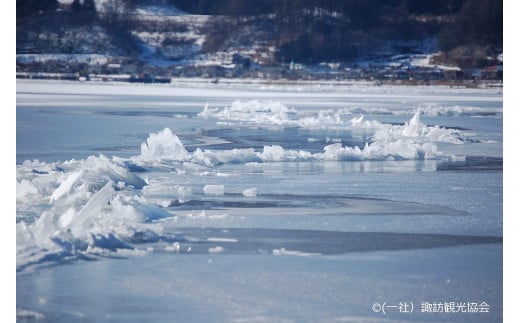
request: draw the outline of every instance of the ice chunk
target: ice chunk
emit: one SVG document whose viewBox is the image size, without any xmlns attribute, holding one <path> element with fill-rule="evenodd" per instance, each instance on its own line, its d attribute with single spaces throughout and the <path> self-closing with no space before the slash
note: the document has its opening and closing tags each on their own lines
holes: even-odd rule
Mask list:
<svg viewBox="0 0 520 323">
<path fill-rule="evenodd" d="M 181 247 L 179 243 L 180 242 L 176 242 L 171 245 L 167 245 L 164 249 L 166 251 L 170 251 L 174 252 L 179 253 Z"/>
<path fill-rule="evenodd" d="M 46 316 L 42 314 L 42 313 L 30 310 L 16 308 L 16 317 L 18 322 L 18 320 L 25 321 L 37 321 L 44 320 Z"/>
<path fill-rule="evenodd" d="M 238 242 L 238 239 L 231 238 L 213 237 L 208 237 L 206 240 L 210 242 L 221 242 L 234 243 Z"/>
<path fill-rule="evenodd" d="M 242 192 L 243 196 L 248 197 L 256 197 L 257 195 L 257 189 L 255 188 L 248 188 L 250 189 L 246 189 Z"/>
<path fill-rule="evenodd" d="M 24 208 L 30 211 L 30 216 L 25 216 L 26 222 L 17 222 L 17 270 L 48 261 L 59 261 L 64 258 L 72 258 L 80 254 L 95 252 L 101 254 L 123 248 L 129 248 L 128 241 L 145 228 L 161 231 L 151 223 L 158 219 L 171 216 L 168 212 L 145 199 L 141 194 L 141 189 L 147 185 L 139 176 L 131 173 L 117 162 L 103 156 L 97 157 L 91 156 L 84 160 L 72 160 L 54 165 L 38 164 L 38 169 L 50 169 L 45 172 L 32 172 L 35 163 L 27 163 L 17 166 L 17 177 L 18 195 L 23 196 Z M 46 201 L 50 203 L 38 215 L 37 209 Z"/>
<path fill-rule="evenodd" d="M 483 107 L 465 106 L 456 105 L 448 106 L 443 106 L 435 104 L 429 104 L 421 107 L 421 111 L 423 111 L 423 114 L 430 116 L 483 116 L 494 116 L 500 113 L 494 108 Z"/>
<path fill-rule="evenodd" d="M 132 186 L 135 188 L 139 189 L 145 186 L 146 182 L 140 177 L 134 174 L 124 166 L 120 166 L 115 162 L 102 155 L 98 157 L 89 156 L 83 166 L 86 171 L 87 176 L 94 180 L 97 177 L 101 177 L 105 179 L 109 179 L 115 183 L 121 183 Z"/>
<path fill-rule="evenodd" d="M 322 255 L 319 253 L 312 253 L 299 251 L 293 250 L 288 250 L 282 247 L 283 248 L 277 249 L 273 249 L 272 251 L 273 255 L 278 256 L 313 256 Z"/>
<path fill-rule="evenodd" d="M 207 101 L 202 112 L 198 113 L 199 118 L 200 117 L 207 118 L 212 117 L 214 110 L 210 110 L 208 102 Z"/>
<path fill-rule="evenodd" d="M 157 133 L 153 133 L 147 138 L 147 142 L 141 144 L 141 159 L 149 161 L 152 161 L 164 159 L 168 159 L 180 161 L 186 160 L 189 158 L 189 154 L 180 140 L 169 128 L 165 128 Z"/>
<path fill-rule="evenodd" d="M 281 146 L 275 145 L 271 145 L 273 146 L 264 146 L 263 152 L 261 155 L 262 160 L 267 161 L 279 161 L 284 160 L 286 153 L 286 152 Z"/>
<path fill-rule="evenodd" d="M 67 176 L 67 177 L 53 193 L 50 198 L 50 202 L 52 202 L 69 193 L 71 190 L 73 186 L 83 174 L 85 172 L 81 169 L 77 171 Z"/>
<path fill-rule="evenodd" d="M 38 189 L 37 188 L 32 182 L 28 180 L 22 179 L 21 181 L 17 181 L 16 186 L 16 199 L 18 200 L 24 198 L 25 196 L 33 194 L 33 195 L 38 193 Z"/>
<path fill-rule="evenodd" d="M 217 247 L 212 247 L 208 248 L 208 252 L 211 253 L 220 253 L 224 252 L 225 249 L 221 246 L 215 246 Z"/>
<path fill-rule="evenodd" d="M 203 150 L 199 148 L 193 153 L 192 161 L 200 164 L 208 166 L 212 166 L 220 164 L 227 164 L 244 163 L 256 161 L 260 161 L 259 157 L 253 148 L 241 149 L 235 149 L 220 151 Z"/>
<path fill-rule="evenodd" d="M 421 144 L 439 142 L 443 142 L 457 144 L 463 144 L 465 140 L 464 136 L 458 131 L 452 129 L 442 128 L 438 126 L 429 126 L 421 123 L 420 118 L 421 112 L 419 108 L 415 113 L 411 119 L 404 125 L 386 125 L 380 124 L 374 136 L 376 142 L 385 143 L 401 140 L 411 140 L 415 143 Z"/>
<path fill-rule="evenodd" d="M 71 207 L 64 212 L 59 219 L 59 223 L 60 227 L 64 228 L 70 225 L 76 214 L 75 209 L 72 207 Z"/>
<path fill-rule="evenodd" d="M 112 182 L 108 182 L 105 186 L 94 195 L 83 207 L 80 211 L 70 222 L 72 233 L 76 236 L 82 236 L 88 233 L 86 226 L 87 222 L 91 222 L 95 218 L 101 214 L 103 210 L 107 205 L 115 191 Z"/>
<path fill-rule="evenodd" d="M 167 128 L 157 133 L 152 133 L 142 147 L 141 156 L 137 158 L 142 161 L 151 162 L 159 161 L 163 164 L 169 160 L 176 162 L 182 162 L 182 167 L 175 167 L 178 174 L 189 170 L 187 165 L 194 165 L 212 167 L 220 164 L 262 162 L 276 162 L 326 160 L 375 160 L 414 159 L 418 160 L 434 158 L 443 154 L 437 151 L 436 142 L 443 142 L 459 144 L 465 141 L 464 136 L 458 131 L 422 124 L 420 118 L 421 112 L 419 108 L 408 122 L 403 125 L 386 124 L 373 120 L 365 120 L 363 116 L 356 117 L 348 121 L 341 120 L 341 111 L 320 112 L 316 119 L 318 124 L 332 124 L 339 125 L 347 129 L 359 129 L 373 133 L 363 147 L 357 146 L 351 147 L 342 145 L 342 138 L 327 138 L 327 142 L 334 143 L 324 147 L 324 153 L 313 153 L 302 150 L 287 150 L 278 145 L 264 146 L 262 151 L 257 151 L 253 148 L 224 150 L 204 150 L 198 147 L 192 154 L 186 150 L 178 137 Z M 220 118 L 235 118 L 242 121 L 261 120 L 265 121 L 271 118 L 260 117 L 256 114 L 273 113 L 287 113 L 289 110 L 276 104 L 267 104 L 256 101 L 243 102 L 235 101 L 229 109 L 211 109 L 206 105 L 201 116 L 216 116 Z M 308 117 L 301 119 L 286 119 L 283 124 L 294 124 L 309 123 Z M 253 114 L 246 118 L 243 113 Z M 312 137 L 311 142 L 316 141 Z"/>
<path fill-rule="evenodd" d="M 405 127 L 402 127 L 402 135 L 406 137 L 417 137 L 422 135 L 427 131 L 427 127 L 426 127 L 420 122 L 420 118 L 421 112 L 419 108 L 407 124 L 406 122 Z"/>
<path fill-rule="evenodd" d="M 39 247 L 48 247 L 52 245 L 52 242 L 48 239 L 55 233 L 55 228 L 53 220 L 53 214 L 50 212 L 43 212 L 41 216 L 35 222 L 31 229 L 32 236 Z"/>
<path fill-rule="evenodd" d="M 222 120 L 240 121 L 264 124 L 285 124 L 289 122 L 288 113 L 295 111 L 288 108 L 283 104 L 281 102 L 268 100 L 264 101 L 255 100 L 245 101 L 235 100 L 230 107 L 223 107 L 209 108 L 208 104 L 205 105 L 203 111 L 197 115 L 204 118 L 216 118 Z"/>
</svg>

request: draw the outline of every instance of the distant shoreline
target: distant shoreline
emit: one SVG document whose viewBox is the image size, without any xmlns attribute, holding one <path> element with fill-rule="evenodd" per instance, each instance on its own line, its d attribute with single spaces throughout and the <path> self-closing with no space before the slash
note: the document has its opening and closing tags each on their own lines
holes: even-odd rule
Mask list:
<svg viewBox="0 0 520 323">
<path fill-rule="evenodd" d="M 162 78 L 146 80 L 132 79 L 127 75 L 100 75 L 93 79 L 88 80 L 75 74 L 53 73 L 32 73 L 16 72 L 16 80 L 43 80 L 66 81 L 86 83 L 118 83 L 151 84 L 209 84 L 240 85 L 244 84 L 251 85 L 290 85 L 294 86 L 303 85 L 344 86 L 380 86 L 384 85 L 397 86 L 444 86 L 458 88 L 503 88 L 503 81 L 491 80 L 473 80 L 469 79 L 457 80 L 376 80 L 354 79 L 337 80 L 331 79 L 302 80 L 282 79 L 246 78 L 213 78 L 191 77 L 176 77 Z"/>
</svg>

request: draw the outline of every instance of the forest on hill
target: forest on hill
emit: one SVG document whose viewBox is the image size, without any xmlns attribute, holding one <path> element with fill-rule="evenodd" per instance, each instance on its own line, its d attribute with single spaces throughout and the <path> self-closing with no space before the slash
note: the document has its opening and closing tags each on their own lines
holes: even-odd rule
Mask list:
<svg viewBox="0 0 520 323">
<path fill-rule="evenodd" d="M 134 17 L 135 8 L 146 4 L 179 9 L 191 15 L 208 15 L 215 18 L 208 21 L 207 32 L 202 50 L 205 54 L 225 50 L 234 36 L 245 28 L 267 30 L 270 44 L 274 44 L 278 63 L 294 60 L 305 62 L 332 61 L 350 62 L 383 55 L 390 41 L 396 52 L 403 53 L 416 51 L 417 47 L 408 44 L 428 40 L 436 49 L 444 54 L 438 57 L 442 62 L 461 66 L 480 67 L 486 65 L 486 58 L 502 52 L 503 42 L 503 1 L 489 0 L 342 0 L 262 0 L 254 1 L 232 0 L 71 0 L 64 11 L 64 0 L 17 0 L 17 53 L 22 50 L 18 40 L 27 42 L 27 31 L 32 30 L 39 34 L 47 28 L 51 29 L 66 28 L 70 26 L 98 24 L 107 30 L 114 41 L 114 46 L 126 53 L 135 53 L 140 49 L 133 34 L 136 24 Z"/>
</svg>

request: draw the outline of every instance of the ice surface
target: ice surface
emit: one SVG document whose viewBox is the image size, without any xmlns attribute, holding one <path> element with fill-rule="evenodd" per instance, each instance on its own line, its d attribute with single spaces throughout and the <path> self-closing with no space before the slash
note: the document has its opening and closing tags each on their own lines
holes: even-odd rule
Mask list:
<svg viewBox="0 0 520 323">
<path fill-rule="evenodd" d="M 167 208 L 176 205 L 192 205 L 190 201 L 193 197 L 193 188 L 183 185 L 163 183 L 159 180 L 142 179 L 130 170 L 163 169 L 176 169 L 177 177 L 189 174 L 219 174 L 212 170 L 216 165 L 257 162 L 268 163 L 285 162 L 385 160 L 398 160 L 402 159 L 421 160 L 442 156 L 430 140 L 440 138 L 435 134 L 439 127 L 429 127 L 420 123 L 420 110 L 405 125 L 381 125 L 375 135 L 376 140 L 370 144 L 366 143 L 364 147 L 345 147 L 340 142 L 324 146 L 324 153 L 312 153 L 300 150 L 287 150 L 278 145 L 264 146 L 262 150 L 257 151 L 252 148 L 210 151 L 198 148 L 193 152 L 188 151 L 178 137 L 168 128 L 150 134 L 141 147 L 141 154 L 128 159 L 114 157 L 110 159 L 102 155 L 78 161 L 74 160 L 50 164 L 29 161 L 18 167 L 17 200 L 29 204 L 47 199 L 49 207 L 31 223 L 19 222 L 17 226 L 18 240 L 17 244 L 19 269 L 48 259 L 51 254 L 58 260 L 67 257 L 104 254 L 122 249 L 133 249 L 127 242 L 145 233 L 152 237 L 159 237 L 162 230 L 160 225 L 145 226 L 144 223 L 174 216 Z M 225 184 L 204 184 L 201 190 L 205 196 L 221 197 L 225 195 Z M 257 197 L 258 188 L 248 188 L 241 191 L 244 197 Z M 275 254 L 294 254 L 278 248 Z M 365 121 L 358 117 L 352 124 L 359 124 Z M 212 247 L 211 252 L 223 252 L 216 247 Z"/>
<path fill-rule="evenodd" d="M 219 176 L 216 167 L 224 165 L 253 165 L 257 163 L 279 163 L 339 161 L 370 161 L 429 160 L 458 161 L 457 157 L 445 154 L 438 148 L 439 144 L 461 145 L 477 142 L 459 130 L 424 124 L 420 116 L 456 115 L 461 116 L 497 116 L 500 111 L 495 109 L 456 105 L 444 106 L 433 104 L 419 106 L 404 124 L 380 121 L 365 115 L 380 116 L 409 114 L 409 109 L 393 110 L 378 108 L 295 109 L 277 100 L 234 100 L 230 106 L 211 107 L 207 102 L 197 117 L 203 120 L 217 119 L 217 124 L 224 122 L 231 125 L 277 127 L 282 130 L 291 127 L 313 131 L 324 129 L 339 131 L 337 137 L 321 139 L 306 136 L 303 141 L 315 145 L 316 150 L 285 148 L 284 143 L 240 148 L 222 149 L 218 145 L 229 141 L 211 137 L 203 139 L 214 145 L 216 149 L 197 147 L 191 151 L 169 127 L 148 134 L 139 154 L 128 158 L 98 156 L 90 156 L 85 159 L 50 163 L 35 161 L 26 161 L 17 167 L 17 201 L 21 212 L 17 230 L 19 237 L 17 258 L 20 268 L 53 255 L 58 258 L 110 251 L 115 251 L 119 248 L 129 248 L 128 241 L 146 231 L 153 236 L 161 236 L 161 225 L 144 227 L 144 224 L 163 218 L 170 218 L 175 215 L 168 208 L 178 205 L 192 205 L 198 190 L 208 197 L 224 197 L 225 185 L 218 183 L 196 186 L 184 184 L 186 176 Z M 360 145 L 345 143 L 340 134 L 361 132 Z M 175 175 L 150 179 L 148 175 L 138 176 L 149 171 L 173 171 Z M 258 187 L 245 187 L 238 191 L 245 198 L 258 197 Z M 221 215 L 210 215 L 214 220 Z M 175 181 L 176 176 L 184 182 Z M 47 204 L 44 208 L 36 206 Z"/>
<path fill-rule="evenodd" d="M 224 185 L 205 185 L 203 188 L 203 190 L 204 194 L 209 195 L 220 196 L 224 195 L 225 189 L 224 190 Z"/>
<path fill-rule="evenodd" d="M 198 84 L 142 85 L 20 81 L 17 85 L 16 246 L 18 320 L 63 321 L 82 319 L 90 321 L 167 321 L 173 317 L 185 322 L 216 321 L 360 321 L 411 320 L 466 321 L 468 317 L 382 316 L 370 310 L 374 302 L 485 300 L 494 309 L 490 316 L 475 316 L 475 321 L 499 321 L 501 317 L 502 179 L 502 98 L 500 89 L 460 89 L 445 87 L 392 87 L 318 85 L 205 84 L 202 80 Z"/>
<path fill-rule="evenodd" d="M 313 159 L 337 160 L 390 159 L 395 158 L 414 159 L 434 158 L 443 154 L 437 150 L 435 143 L 449 143 L 460 144 L 469 140 L 459 131 L 438 126 L 431 126 L 421 123 L 420 118 L 423 110 L 417 109 L 411 119 L 403 125 L 395 125 L 382 123 L 374 120 L 365 120 L 363 115 L 348 118 L 351 112 L 338 110 L 333 111 L 325 110 L 319 110 L 316 116 L 309 116 L 305 113 L 300 114 L 279 102 L 254 100 L 246 102 L 236 101 L 229 107 L 210 109 L 207 104 L 199 115 L 205 118 L 211 117 L 221 120 L 260 124 L 274 125 L 295 126 L 306 128 L 324 128 L 356 131 L 360 129 L 373 132 L 373 142 L 368 143 L 363 147 L 340 147 L 332 145 L 324 148 L 326 154 L 318 155 L 312 155 L 304 151 L 284 151 L 281 146 L 264 146 L 264 152 L 259 155 L 260 159 L 264 161 L 298 160 Z M 290 119 L 288 115 L 289 111 L 293 115 Z"/>
<path fill-rule="evenodd" d="M 331 322 L 410 322 L 430 321 L 439 322 L 494 322 L 502 321 L 501 291 L 501 279 L 494 274 L 501 262 L 500 251 L 496 245 L 472 246 L 442 248 L 432 252 L 425 250 L 361 253 L 354 253 L 336 256 L 275 256 L 271 253 L 266 255 L 212 254 L 178 255 L 174 253 L 156 253 L 149 256 L 81 263 L 74 266 L 60 266 L 43 271 L 38 275 L 18 275 L 17 280 L 17 302 L 24 305 L 19 310 L 20 319 L 38 316 L 42 321 L 67 322 L 80 320 L 93 321 L 127 321 L 131 319 L 146 321 L 167 321 L 173 318 L 185 322 L 290 322 L 294 321 Z M 490 305 L 490 313 L 421 313 L 420 308 L 421 302 L 450 302 L 456 298 L 484 301 Z M 373 303 L 397 305 L 405 299 L 413 303 L 417 310 L 412 313 L 387 312 L 384 316 L 371 310 Z"/>
</svg>

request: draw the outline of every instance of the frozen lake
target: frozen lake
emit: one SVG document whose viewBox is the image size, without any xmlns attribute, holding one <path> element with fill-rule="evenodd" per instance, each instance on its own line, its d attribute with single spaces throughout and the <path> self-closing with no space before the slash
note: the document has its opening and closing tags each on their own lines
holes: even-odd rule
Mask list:
<svg viewBox="0 0 520 323">
<path fill-rule="evenodd" d="M 19 321 L 57 322 L 84 321 L 137 322 L 393 322 L 416 321 L 439 322 L 493 322 L 502 320 L 503 110 L 502 89 L 351 85 L 304 85 L 200 84 L 140 85 L 18 80 L 16 117 L 17 221 L 17 317 Z"/>
</svg>

